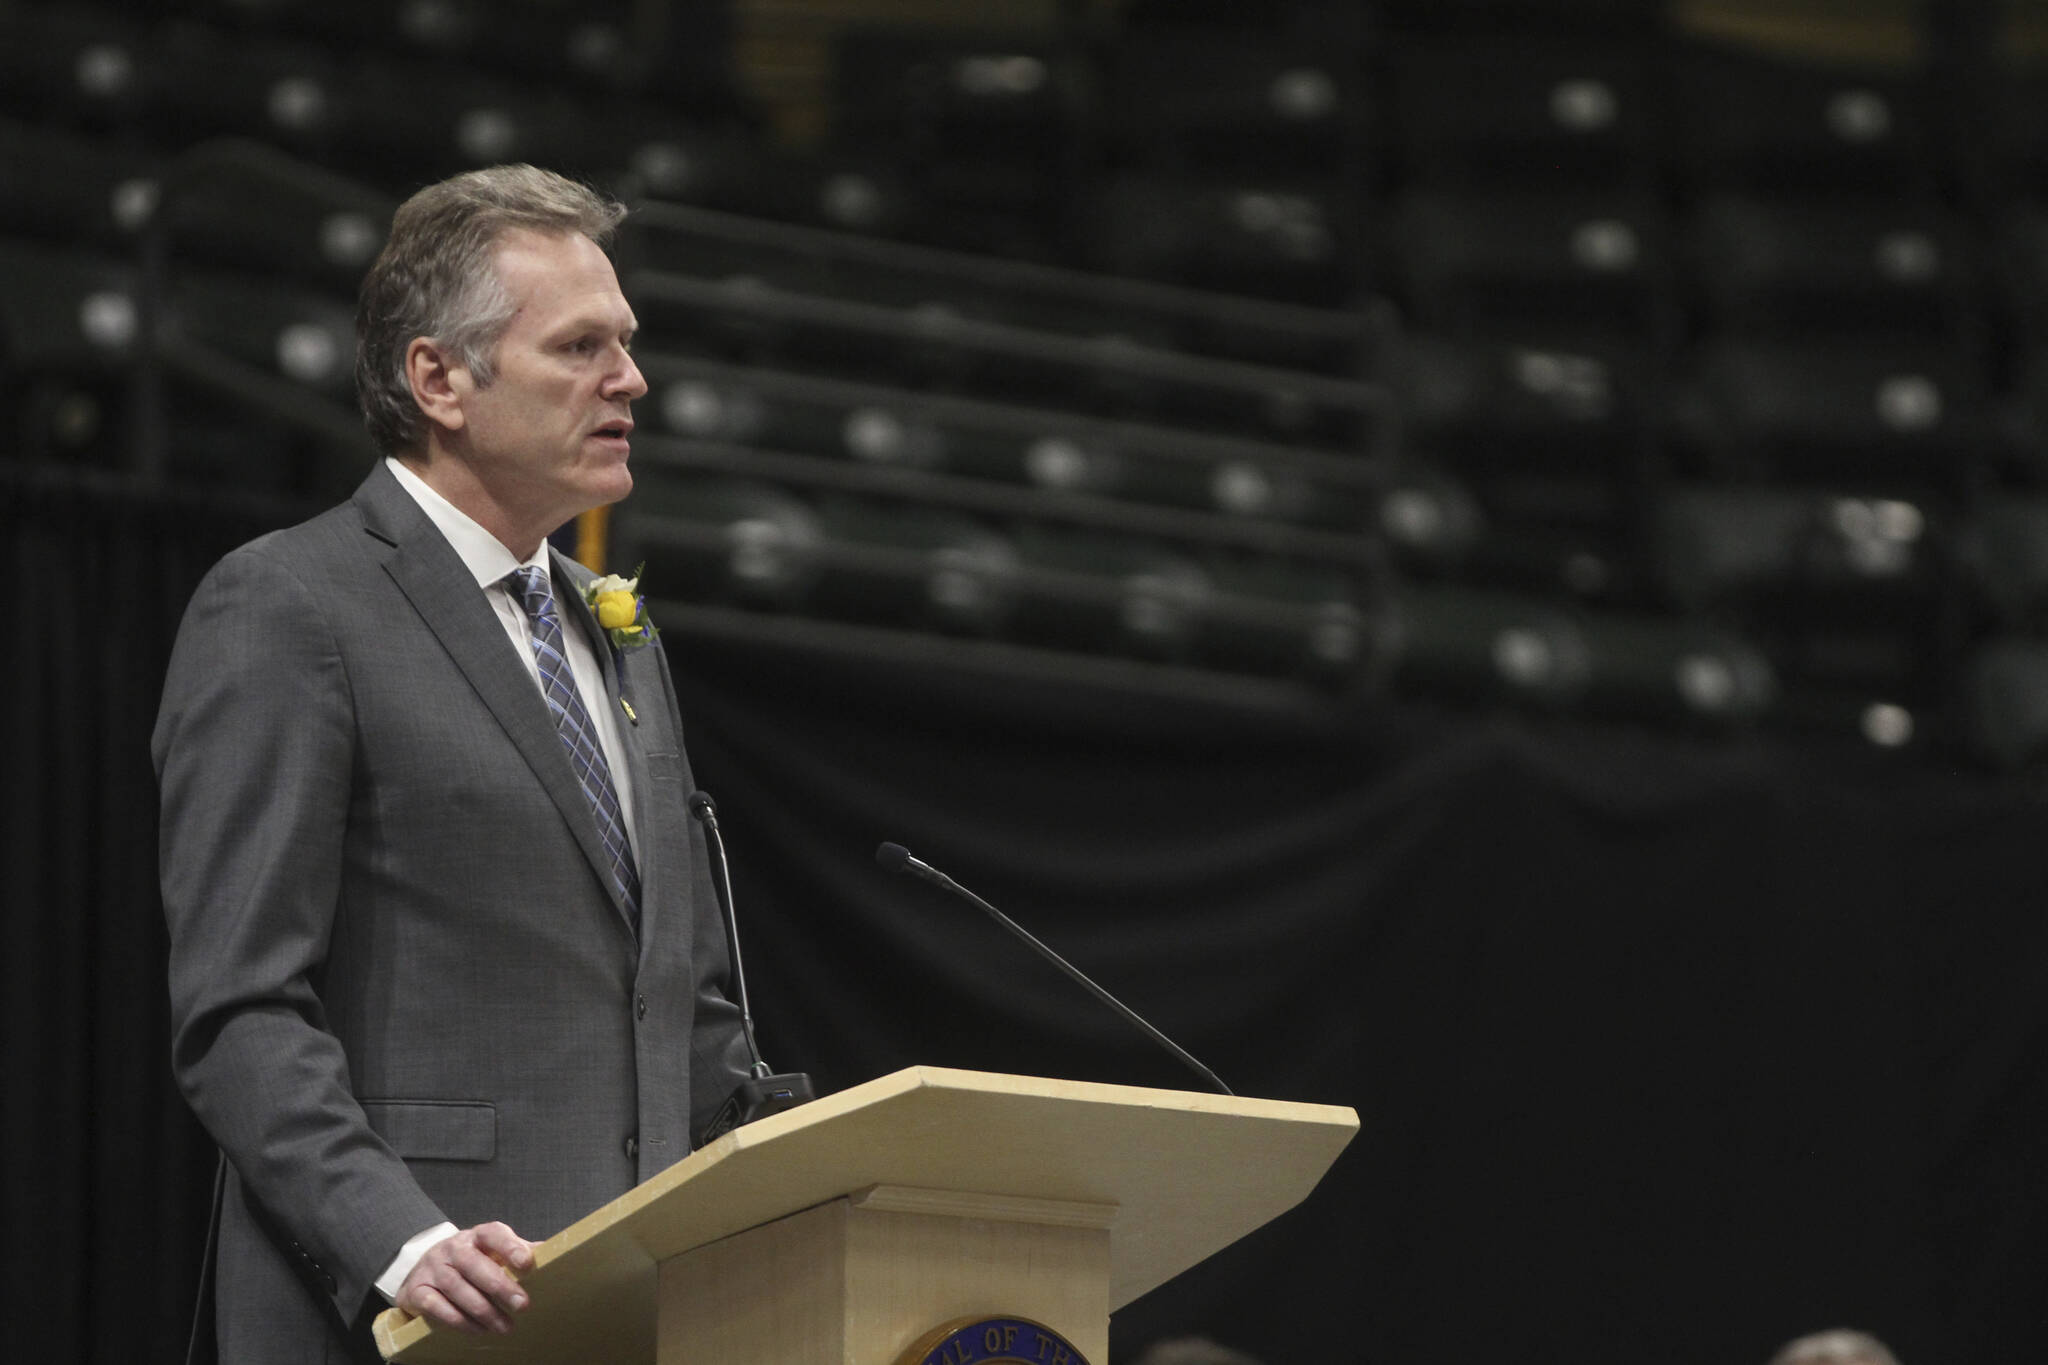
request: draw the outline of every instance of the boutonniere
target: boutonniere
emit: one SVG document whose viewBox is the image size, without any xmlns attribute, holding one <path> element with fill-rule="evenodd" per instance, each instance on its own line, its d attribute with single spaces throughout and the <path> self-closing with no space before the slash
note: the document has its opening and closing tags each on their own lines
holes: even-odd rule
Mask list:
<svg viewBox="0 0 2048 1365">
<path fill-rule="evenodd" d="M 658 637 L 659 633 L 649 618 L 644 597 L 639 595 L 638 586 L 645 562 L 629 577 L 607 574 L 594 579 L 584 590 L 584 599 L 615 646 L 621 649 L 637 648 Z"/>
</svg>

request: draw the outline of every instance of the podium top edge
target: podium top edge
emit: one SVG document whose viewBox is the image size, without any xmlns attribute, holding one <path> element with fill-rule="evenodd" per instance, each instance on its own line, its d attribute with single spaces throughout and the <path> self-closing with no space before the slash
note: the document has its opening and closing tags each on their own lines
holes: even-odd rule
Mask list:
<svg viewBox="0 0 2048 1365">
<path fill-rule="evenodd" d="M 862 1092 L 870 1098 L 893 1089 L 927 1088 L 1024 1095 L 1081 1102 L 1185 1109 L 1192 1111 L 1300 1121 L 1357 1128 L 1359 1120 L 1355 1109 L 1345 1106 L 1220 1094 L 1214 1092 L 1144 1087 L 922 1065 L 914 1065 L 847 1089 L 844 1093 Z M 867 1092 L 869 1086 L 879 1087 L 877 1092 Z"/>
<path fill-rule="evenodd" d="M 729 1132 L 695 1155 L 741 1152 L 791 1132 L 882 1101 L 921 1090 L 1026 1097 L 1070 1103 L 1163 1109 L 1273 1122 L 1298 1123 L 1355 1133 L 1361 1125 L 1356 1110 L 1347 1106 L 1231 1096 L 1207 1092 L 1164 1089 L 922 1065 L 913 1065 L 857 1084 Z"/>
</svg>

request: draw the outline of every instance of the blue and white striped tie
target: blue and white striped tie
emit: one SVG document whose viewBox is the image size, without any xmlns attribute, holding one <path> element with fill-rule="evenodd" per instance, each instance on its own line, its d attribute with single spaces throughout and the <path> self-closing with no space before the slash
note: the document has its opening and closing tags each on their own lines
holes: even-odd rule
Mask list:
<svg viewBox="0 0 2048 1365">
<path fill-rule="evenodd" d="M 600 839 L 609 859 L 612 879 L 627 909 L 636 936 L 640 927 L 640 884 L 616 789 L 592 720 L 578 692 L 546 575 L 538 568 L 522 567 L 507 575 L 503 583 L 527 613 L 532 623 L 532 646 L 545 699 L 581 787 L 593 810 Z"/>
</svg>

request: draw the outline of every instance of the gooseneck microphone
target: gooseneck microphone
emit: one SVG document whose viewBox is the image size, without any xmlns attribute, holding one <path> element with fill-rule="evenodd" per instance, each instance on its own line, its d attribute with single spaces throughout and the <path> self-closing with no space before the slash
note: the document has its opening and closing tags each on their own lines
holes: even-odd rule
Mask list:
<svg viewBox="0 0 2048 1365">
<path fill-rule="evenodd" d="M 1235 1094 L 1217 1075 L 1131 1009 L 986 900 L 955 882 L 951 877 L 910 854 L 904 846 L 887 841 L 876 848 L 876 861 L 885 868 L 920 877 L 970 902 L 1192 1070 L 1223 1095 Z"/>
<path fill-rule="evenodd" d="M 742 1034 L 752 1060 L 751 1075 L 728 1097 L 698 1140 L 699 1147 L 739 1126 L 810 1101 L 814 1096 L 811 1080 L 805 1073 L 772 1074 L 762 1057 L 755 1034 L 738 934 L 727 857 L 712 797 L 700 790 L 692 793 L 686 802 L 691 815 L 704 826 L 714 857 L 717 875 L 714 884 L 724 923 L 740 1010 Z"/>
<path fill-rule="evenodd" d="M 769 1070 L 761 1055 L 755 1035 L 736 923 L 726 850 L 723 844 L 714 801 L 708 794 L 700 790 L 692 793 L 687 802 L 689 811 L 705 828 L 714 856 L 718 880 L 716 886 L 737 988 L 743 1035 L 752 1059 L 752 1071 L 756 1077 L 765 1076 Z"/>
</svg>

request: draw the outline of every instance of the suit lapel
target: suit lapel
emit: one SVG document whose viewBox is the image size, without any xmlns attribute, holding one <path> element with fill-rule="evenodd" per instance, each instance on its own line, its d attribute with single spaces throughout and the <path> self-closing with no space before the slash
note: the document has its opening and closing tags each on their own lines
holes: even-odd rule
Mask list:
<svg viewBox="0 0 2048 1365">
<path fill-rule="evenodd" d="M 639 727 L 624 714 L 620 702 L 626 695 L 619 656 L 582 594 L 590 578 L 582 566 L 551 549 L 553 577 L 558 589 L 558 614 L 584 632 L 600 664 L 604 681 L 603 703 L 611 709 L 628 769 L 636 815 L 636 862 L 641 884 L 641 942 L 643 947 L 654 932 L 662 869 L 658 855 L 659 841 L 655 836 L 651 781 Z"/>
<path fill-rule="evenodd" d="M 594 818 L 545 703 L 493 611 L 461 559 L 380 461 L 356 496 L 369 532 L 393 547 L 384 567 L 516 747 L 565 821 L 624 923 L 627 915 L 614 886 Z"/>
</svg>

